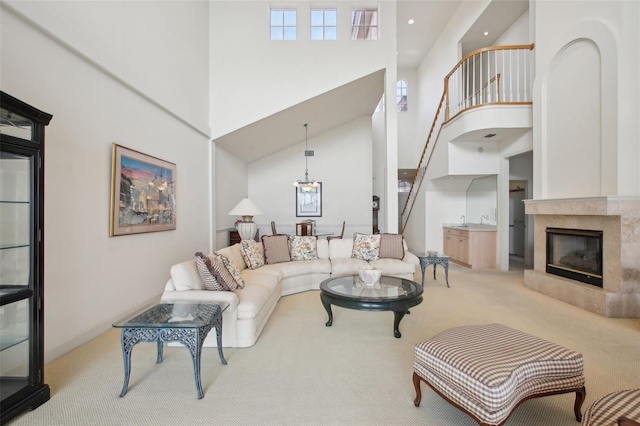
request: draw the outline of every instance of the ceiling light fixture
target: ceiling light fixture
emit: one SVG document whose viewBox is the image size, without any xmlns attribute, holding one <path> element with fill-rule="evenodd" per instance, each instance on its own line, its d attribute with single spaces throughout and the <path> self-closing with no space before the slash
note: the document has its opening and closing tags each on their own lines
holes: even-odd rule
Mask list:
<svg viewBox="0 0 640 426">
<path fill-rule="evenodd" d="M 489 35 L 489 33 L 490 32 L 486 31 L 482 34 L 485 36 Z"/>
<path fill-rule="evenodd" d="M 413 19 L 409 19 L 408 22 L 409 25 L 411 25 L 415 23 L 415 20 Z"/>
<path fill-rule="evenodd" d="M 298 180 L 292 183 L 294 186 L 301 189 L 303 191 L 307 192 L 319 186 L 319 183 L 314 180 L 309 180 L 308 175 L 308 156 L 314 156 L 314 150 L 307 150 L 308 136 L 308 123 L 304 123 L 305 131 L 305 180 Z"/>
</svg>

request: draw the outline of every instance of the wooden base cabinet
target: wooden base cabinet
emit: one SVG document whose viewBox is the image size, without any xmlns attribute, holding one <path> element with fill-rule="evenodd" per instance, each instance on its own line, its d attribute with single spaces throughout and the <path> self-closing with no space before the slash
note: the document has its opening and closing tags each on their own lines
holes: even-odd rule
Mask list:
<svg viewBox="0 0 640 426">
<path fill-rule="evenodd" d="M 496 265 L 496 231 L 489 231 L 485 230 L 479 231 L 450 228 L 445 227 L 443 230 L 443 252 L 450 257 L 451 261 L 475 269 L 494 269 Z"/>
</svg>

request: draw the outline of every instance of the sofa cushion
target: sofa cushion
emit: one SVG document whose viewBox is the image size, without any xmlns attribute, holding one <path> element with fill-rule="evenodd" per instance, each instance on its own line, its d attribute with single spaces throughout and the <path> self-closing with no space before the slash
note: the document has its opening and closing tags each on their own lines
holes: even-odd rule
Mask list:
<svg viewBox="0 0 640 426">
<path fill-rule="evenodd" d="M 357 275 L 360 269 L 371 269 L 369 262 L 361 259 L 348 258 L 331 258 L 331 276 Z"/>
<path fill-rule="evenodd" d="M 261 236 L 264 254 L 264 260 L 265 264 L 272 264 L 291 261 L 289 245 L 289 237 L 286 235 L 274 235 L 268 236 Z"/>
<path fill-rule="evenodd" d="M 331 264 L 329 260 L 325 259 L 315 259 L 317 260 L 302 261 L 290 262 L 278 264 L 278 269 L 282 278 L 287 278 L 296 276 L 307 275 L 314 273 L 331 273 Z"/>
<path fill-rule="evenodd" d="M 353 241 L 350 237 L 349 239 L 332 239 L 328 242 L 329 248 L 329 258 L 333 259 L 336 258 L 350 258 L 353 250 Z M 319 255 L 322 254 L 320 250 Z"/>
<path fill-rule="evenodd" d="M 203 290 L 204 286 L 200 277 L 197 267 L 195 258 L 173 265 L 170 270 L 170 273 L 173 285 L 176 291 L 199 290 Z"/>
<path fill-rule="evenodd" d="M 379 259 L 380 235 L 378 234 L 360 234 L 362 233 L 354 233 L 352 254 L 351 257 L 357 259 L 361 259 L 367 261 Z"/>
<path fill-rule="evenodd" d="M 206 290 L 217 291 L 231 291 L 237 288 L 235 281 L 222 262 L 216 258 L 207 256 L 200 252 L 195 253 L 196 259 L 196 265 L 201 278 Z"/>
<path fill-rule="evenodd" d="M 236 291 L 239 297 L 238 310 L 238 319 L 251 319 L 256 317 L 267 301 L 269 297 L 269 292 L 268 288 L 260 285 L 247 283 L 244 289 L 239 289 Z"/>
<path fill-rule="evenodd" d="M 236 243 L 236 244 L 216 250 L 216 253 L 226 256 L 237 267 L 240 272 L 248 267 L 247 266 L 244 260 L 240 243 Z"/>
<path fill-rule="evenodd" d="M 277 267 L 278 265 L 266 265 L 256 270 L 250 270 L 248 269 L 242 272 L 243 278 L 245 281 L 246 285 L 258 285 L 266 288 L 270 296 L 275 291 L 280 291 L 280 282 L 283 278 L 280 274 L 280 272 Z"/>
<path fill-rule="evenodd" d="M 312 260 L 318 259 L 317 244 L 317 238 L 314 236 L 290 236 L 290 246 L 291 260 L 295 261 Z"/>
<path fill-rule="evenodd" d="M 215 252 L 211 255 L 223 263 L 225 267 L 232 277 L 235 283 L 237 288 L 243 288 L 245 284 L 243 279 L 239 270 L 233 261 L 226 256 L 219 253 Z"/>
<path fill-rule="evenodd" d="M 327 239 L 323 238 L 316 241 L 318 258 L 321 259 L 328 259 L 330 258 L 329 253 L 329 242 Z"/>
<path fill-rule="evenodd" d="M 240 244 L 241 244 L 241 250 L 243 259 L 249 269 L 256 269 L 264 265 L 264 261 L 263 248 L 262 244 L 257 242 L 253 240 L 242 240 Z"/>
<path fill-rule="evenodd" d="M 386 259 L 380 259 L 369 262 L 370 266 L 376 269 L 382 269 L 384 275 L 397 275 L 414 274 L 416 266 L 415 264 L 396 259 L 384 258 Z"/>
<path fill-rule="evenodd" d="M 381 234 L 379 250 L 379 258 L 381 259 L 385 258 L 396 259 L 402 260 L 404 256 L 404 251 L 403 238 L 402 234 L 393 234 L 385 233 Z"/>
</svg>

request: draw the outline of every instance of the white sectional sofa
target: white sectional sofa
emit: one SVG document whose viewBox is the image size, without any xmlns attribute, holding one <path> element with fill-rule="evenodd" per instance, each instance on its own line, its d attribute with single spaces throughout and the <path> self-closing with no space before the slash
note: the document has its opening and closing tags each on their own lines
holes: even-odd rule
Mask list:
<svg viewBox="0 0 640 426">
<path fill-rule="evenodd" d="M 383 258 L 370 261 L 352 258 L 353 239 L 317 239 L 317 260 L 296 260 L 272 264 L 267 264 L 256 269 L 249 269 L 243 258 L 240 243 L 216 251 L 231 260 L 238 268 L 245 284 L 243 288 L 232 291 L 213 291 L 205 289 L 197 268 L 195 259 L 188 260 L 172 266 L 170 271 L 171 277 L 166 284 L 162 297 L 162 301 L 173 301 L 182 300 L 227 302 L 230 306 L 223 312 L 223 324 L 222 343 L 224 347 L 248 347 L 254 345 L 281 296 L 319 288 L 321 282 L 331 277 L 357 275 L 360 268 L 381 268 L 384 275 L 394 276 L 412 280 L 420 259 L 408 251 L 403 240 L 404 255 L 402 259 Z M 211 332 L 205 340 L 204 346 L 216 346 L 215 332 Z"/>
</svg>

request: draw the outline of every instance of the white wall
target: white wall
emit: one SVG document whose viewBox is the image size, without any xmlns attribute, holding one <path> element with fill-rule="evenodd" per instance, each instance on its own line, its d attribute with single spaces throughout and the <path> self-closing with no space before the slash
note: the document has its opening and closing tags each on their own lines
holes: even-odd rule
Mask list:
<svg viewBox="0 0 640 426">
<path fill-rule="evenodd" d="M 248 186 L 249 179 L 248 174 L 249 169 L 248 165 L 221 148 L 215 147 L 215 192 L 213 195 L 216 215 L 214 225 L 216 232 L 216 238 L 214 249 L 219 249 L 228 246 L 229 241 L 228 230 L 236 220 L 241 219 L 237 216 L 229 216 L 228 213 L 244 198 L 249 197 Z M 270 232 L 270 229 L 260 229 L 260 236 L 266 232 Z M 258 221 L 260 217 L 255 217 L 254 220 Z"/>
<path fill-rule="evenodd" d="M 338 41 L 310 41 L 310 7 L 320 7 L 317 2 L 299 1 L 292 3 L 273 3 L 261 1 L 214 1 L 210 7 L 211 35 L 211 100 L 212 132 L 214 139 L 218 137 L 376 71 L 385 68 L 385 91 L 395 94 L 396 70 L 396 4 L 390 1 L 367 3 L 343 1 L 322 5 L 327 7 L 336 6 L 338 10 Z M 386 193 L 396 194 L 397 142 L 397 125 L 395 108 L 385 114 L 385 125 L 379 128 L 385 132 L 381 137 L 384 141 L 376 155 L 377 166 L 374 172 L 380 181 L 382 191 L 379 195 L 386 210 L 393 210 L 384 216 L 386 222 L 394 222 L 397 200 L 388 197 Z M 350 15 L 352 7 L 379 7 L 380 39 L 375 41 L 350 40 Z M 297 41 L 269 41 L 269 9 L 282 6 L 297 8 Z M 357 186 L 368 185 L 369 196 L 372 190 L 371 174 L 354 177 Z M 233 223 L 229 218 L 218 217 L 217 228 L 221 229 Z M 302 170 L 288 176 L 291 181 L 301 177 Z M 227 203 L 220 192 L 215 200 Z M 254 193 L 249 182 L 249 192 Z M 348 204 L 350 198 L 341 201 Z M 225 178 L 217 174 L 218 179 Z"/>
<path fill-rule="evenodd" d="M 638 26 L 640 19 L 640 3 L 624 1 L 592 1 L 588 2 L 536 2 L 534 18 L 536 29 L 536 80 L 534 86 L 534 198 L 575 197 L 597 195 L 640 195 L 640 173 L 637 166 L 640 158 L 639 106 L 640 84 L 637 77 L 640 73 L 639 59 L 640 41 Z M 584 163 L 559 161 L 552 156 L 556 151 L 565 156 L 571 153 L 591 167 L 592 173 L 587 173 Z M 566 102 L 557 102 L 561 94 L 574 100 L 569 106 Z M 571 76 L 570 70 L 579 70 L 589 64 L 589 68 Z M 577 87 L 574 82 L 587 86 Z"/>
<path fill-rule="evenodd" d="M 253 218 L 259 227 L 270 235 L 270 221 L 276 221 L 278 232 L 295 233 L 295 223 L 308 219 L 316 220 L 318 230 L 339 233 L 343 221 L 346 221 L 345 237 L 349 237 L 355 232 L 371 233 L 372 219 L 371 201 L 372 197 L 372 125 L 371 118 L 363 117 L 308 140 L 308 147 L 315 150 L 315 156 L 308 159 L 309 178 L 322 182 L 322 217 L 296 217 L 295 188 L 292 184 L 294 180 L 303 178 L 305 169 L 304 142 L 263 159 L 249 164 L 249 196 L 264 214 Z"/>
<path fill-rule="evenodd" d="M 416 169 L 427 137 L 422 137 L 418 132 L 418 123 L 426 118 L 419 116 L 419 101 L 418 78 L 417 68 L 398 69 L 398 80 L 405 80 L 407 83 L 407 93 L 408 110 L 397 114 L 398 120 L 398 168 Z M 390 106 L 395 109 L 395 93 Z"/>
<path fill-rule="evenodd" d="M 390 69 L 395 75 L 396 59 L 395 2 L 386 1 L 366 4 L 359 2 L 341 1 L 330 4 L 338 7 L 338 41 L 310 41 L 310 6 L 319 7 L 317 3 L 302 0 L 291 3 L 274 3 L 263 1 L 213 1 L 210 7 L 211 20 L 212 84 L 212 130 L 214 139 L 277 112 L 381 69 Z M 379 7 L 380 39 L 376 41 L 350 40 L 350 16 L 352 5 Z M 297 8 L 297 41 L 269 41 L 269 9 L 283 5 Z"/>
<path fill-rule="evenodd" d="M 47 362 L 110 328 L 112 321 L 161 294 L 171 265 L 192 256 L 194 252 L 208 247 L 209 190 L 207 121 L 207 96 L 201 89 L 207 86 L 207 2 L 37 2 L 1 2 L 0 31 L 0 83 L 2 90 L 54 116 L 46 130 L 45 199 L 45 356 Z M 108 238 L 112 142 L 177 164 L 177 230 Z M 17 16 L 14 7 L 28 13 L 28 17 Z"/>
</svg>

